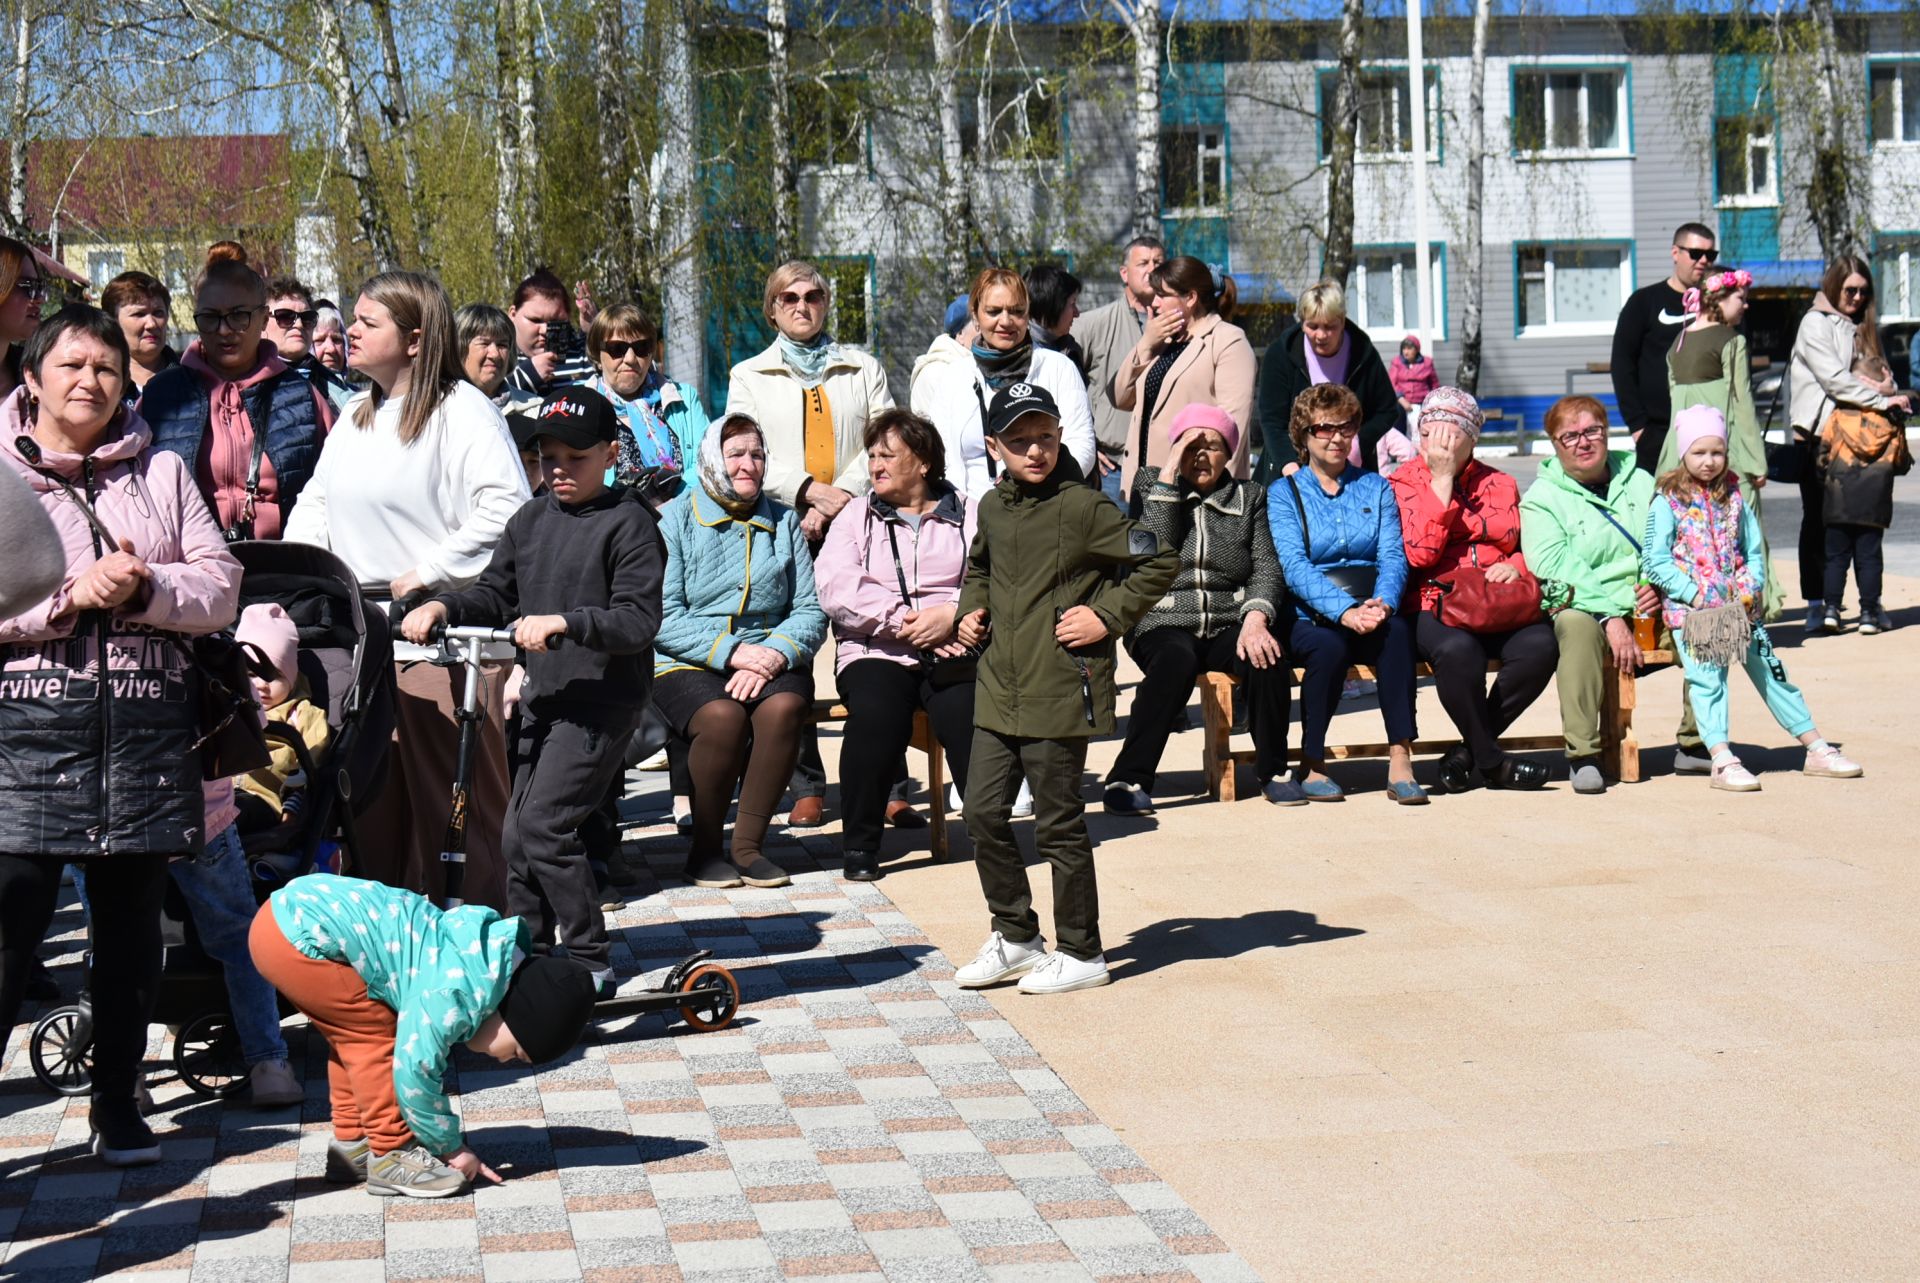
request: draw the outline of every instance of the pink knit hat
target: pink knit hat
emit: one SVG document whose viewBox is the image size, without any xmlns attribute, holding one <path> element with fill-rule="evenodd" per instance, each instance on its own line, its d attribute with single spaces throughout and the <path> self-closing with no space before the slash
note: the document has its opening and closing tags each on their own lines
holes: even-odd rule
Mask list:
<svg viewBox="0 0 1920 1283">
<path fill-rule="evenodd" d="M 1717 437 L 1724 441 L 1728 437 L 1722 411 L 1710 405 L 1698 404 L 1679 411 L 1674 417 L 1672 427 L 1676 440 L 1679 455 L 1684 456 L 1693 443 L 1705 437 Z"/>
<path fill-rule="evenodd" d="M 1486 417 L 1475 398 L 1464 390 L 1450 386 L 1439 386 L 1428 394 L 1417 408 L 1417 426 L 1423 426 L 1430 422 L 1442 422 L 1457 429 L 1472 441 L 1478 442 Z"/>
<path fill-rule="evenodd" d="M 1222 409 L 1210 404 L 1195 402 L 1187 405 L 1177 412 L 1169 425 L 1168 436 L 1170 444 L 1176 444 L 1185 432 L 1210 429 L 1220 433 L 1225 440 L 1230 455 L 1237 453 L 1240 432 L 1232 417 Z"/>
<path fill-rule="evenodd" d="M 247 607 L 241 616 L 235 635 L 237 641 L 257 646 L 278 671 L 282 679 L 291 685 L 298 681 L 298 632 L 293 622 L 279 604 L 261 603 Z"/>
</svg>

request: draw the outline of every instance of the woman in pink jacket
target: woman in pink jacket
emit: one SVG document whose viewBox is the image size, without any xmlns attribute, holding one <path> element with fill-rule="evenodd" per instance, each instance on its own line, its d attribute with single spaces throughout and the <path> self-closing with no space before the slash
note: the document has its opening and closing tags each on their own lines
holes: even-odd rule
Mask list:
<svg viewBox="0 0 1920 1283">
<path fill-rule="evenodd" d="M 815 568 L 819 600 L 835 630 L 837 689 L 849 712 L 840 762 L 845 878 L 869 882 L 880 878 L 879 847 L 888 795 L 910 737 L 914 712 L 924 707 L 947 754 L 952 776 L 964 796 L 973 726 L 974 680 L 971 656 L 955 639 L 957 605 L 976 524 L 975 504 L 945 479 L 946 450 L 933 423 L 909 410 L 889 409 L 874 416 L 864 434 L 871 493 L 852 499 L 830 527 Z"/>
<path fill-rule="evenodd" d="M 0 646 L 8 657 L 0 674 L 0 1040 L 16 1022 L 27 968 L 54 914 L 63 862 L 84 861 L 92 903 L 94 1037 L 91 1121 L 94 1154 L 115 1165 L 158 1161 L 161 1152 L 136 1105 L 136 1079 L 161 961 L 159 910 L 170 858 L 199 852 L 205 838 L 194 674 L 184 654 L 183 639 L 231 625 L 237 611 L 240 571 L 182 459 L 149 450 L 150 430 L 122 401 L 131 356 L 120 325 L 95 308 L 73 304 L 40 325 L 22 353 L 24 386 L 0 404 L 0 458 L 35 492 L 62 539 L 66 574 L 51 598 L 0 622 Z"/>
</svg>

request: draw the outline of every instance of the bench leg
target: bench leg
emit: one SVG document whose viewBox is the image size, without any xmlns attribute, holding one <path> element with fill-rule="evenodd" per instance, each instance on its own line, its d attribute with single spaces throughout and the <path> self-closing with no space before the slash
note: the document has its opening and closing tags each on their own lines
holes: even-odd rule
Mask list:
<svg viewBox="0 0 1920 1283">
<path fill-rule="evenodd" d="M 925 712 L 921 709 L 915 716 L 912 743 L 926 753 L 929 796 L 929 835 L 931 856 L 937 862 L 944 862 L 949 858 L 947 824 L 947 804 L 944 753 Z"/>
<path fill-rule="evenodd" d="M 1637 700 L 1637 681 L 1635 675 L 1609 668 L 1602 714 L 1602 767 L 1604 772 L 1624 783 L 1638 783 L 1641 778 L 1638 738 L 1633 723 Z"/>
<path fill-rule="evenodd" d="M 1203 725 L 1203 766 L 1210 800 L 1230 802 L 1237 800 L 1235 767 L 1230 750 L 1233 680 L 1225 674 L 1203 673 L 1198 679 Z"/>
</svg>

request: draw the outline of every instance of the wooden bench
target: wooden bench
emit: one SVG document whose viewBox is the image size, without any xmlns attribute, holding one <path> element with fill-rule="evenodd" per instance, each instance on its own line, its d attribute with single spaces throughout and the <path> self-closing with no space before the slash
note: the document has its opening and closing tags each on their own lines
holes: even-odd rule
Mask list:
<svg viewBox="0 0 1920 1283">
<path fill-rule="evenodd" d="M 1237 799 L 1235 765 L 1254 760 L 1253 749 L 1231 749 L 1232 693 L 1238 680 L 1226 673 L 1201 673 L 1196 681 L 1203 715 L 1203 765 L 1210 799 L 1230 802 Z M 1602 771 L 1626 784 L 1641 780 L 1638 739 L 1632 722 L 1637 704 L 1637 676 L 1607 667 L 1601 721 Z M 1327 751 L 1330 760 L 1374 759 L 1388 757 L 1391 746 L 1384 741 L 1354 745 L 1329 745 Z M 1560 749 L 1565 745 L 1562 734 L 1505 737 L 1498 741 L 1503 749 L 1520 752 Z M 1416 740 L 1411 749 L 1416 756 L 1448 752 L 1459 740 Z M 1642 651 L 1643 666 L 1672 664 L 1674 656 L 1669 650 Z M 1349 677 L 1378 680 L 1371 666 L 1350 667 Z M 1431 676 L 1431 666 L 1422 662 L 1415 667 L 1418 676 Z M 1489 673 L 1498 672 L 1501 663 L 1495 659 L 1486 666 Z M 1289 760 L 1299 760 L 1298 749 L 1289 749 Z M 1296 685 L 1305 671 L 1295 669 Z"/>
<path fill-rule="evenodd" d="M 910 746 L 924 752 L 928 761 L 927 777 L 929 800 L 927 811 L 930 850 L 934 861 L 943 862 L 949 860 L 945 764 L 943 751 L 924 709 L 917 709 L 914 716 Z M 846 721 L 850 715 L 847 706 L 835 700 L 816 700 L 808 718 L 811 725 Z"/>
</svg>

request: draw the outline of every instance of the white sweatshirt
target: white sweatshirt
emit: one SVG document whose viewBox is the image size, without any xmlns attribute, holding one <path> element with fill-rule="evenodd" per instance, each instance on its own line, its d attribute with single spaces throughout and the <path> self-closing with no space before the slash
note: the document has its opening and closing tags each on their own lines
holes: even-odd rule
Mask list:
<svg viewBox="0 0 1920 1283">
<path fill-rule="evenodd" d="M 484 571 L 508 519 L 530 498 L 524 472 L 501 414 L 478 388 L 458 382 L 411 447 L 400 443 L 398 432 L 402 401 L 389 400 L 376 411 L 370 429 L 355 426 L 356 411 L 369 394 L 362 392 L 349 401 L 323 448 L 314 474 L 303 490 L 285 530 L 285 539 L 331 548 L 366 586 L 384 587 L 413 570 L 429 590 L 466 588 Z"/>
<path fill-rule="evenodd" d="M 978 500 L 992 488 L 996 476 L 988 461 L 981 404 L 991 404 L 993 395 L 970 352 L 944 333 L 936 338 L 927 353 L 918 358 L 912 372 L 910 408 L 933 421 L 945 446 L 947 479 L 971 499 Z M 1032 355 L 1028 381 L 1050 391 L 1061 413 L 1061 442 L 1063 450 L 1073 456 L 1085 475 L 1095 475 L 1096 440 L 1085 382 L 1069 358 L 1058 352 L 1037 348 Z"/>
</svg>

